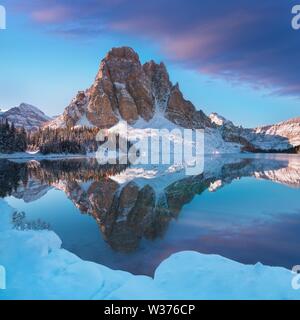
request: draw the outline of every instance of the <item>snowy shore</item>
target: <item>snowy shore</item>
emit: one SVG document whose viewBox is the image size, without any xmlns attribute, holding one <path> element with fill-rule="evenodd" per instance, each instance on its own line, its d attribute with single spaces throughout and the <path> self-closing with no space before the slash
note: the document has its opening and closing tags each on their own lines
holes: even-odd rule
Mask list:
<svg viewBox="0 0 300 320">
<path fill-rule="evenodd" d="M 255 265 L 244 265 L 216 255 L 206 255 L 195 252 L 183 252 L 173 255 L 162 263 L 156 270 L 154 279 L 144 276 L 137 276 L 121 271 L 115 271 L 101 265 L 82 260 L 73 254 L 61 248 L 61 241 L 55 233 L 47 231 L 19 231 L 11 229 L 11 218 L 13 211 L 4 201 L 0 199 L 0 264 L 6 268 L 6 290 L 0 290 L 0 299 L 300 299 L 300 291 L 294 290 L 291 283 L 294 276 L 289 270 L 278 267 L 270 267 L 259 264 Z"/>
</svg>

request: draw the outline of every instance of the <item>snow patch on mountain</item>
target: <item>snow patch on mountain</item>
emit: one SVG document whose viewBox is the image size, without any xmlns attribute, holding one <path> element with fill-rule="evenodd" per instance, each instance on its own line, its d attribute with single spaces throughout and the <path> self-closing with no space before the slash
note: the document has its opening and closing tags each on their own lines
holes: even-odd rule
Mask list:
<svg viewBox="0 0 300 320">
<path fill-rule="evenodd" d="M 66 126 L 66 124 L 64 120 L 63 115 L 61 115 L 54 118 L 54 119 L 49 122 L 45 123 L 44 127 L 49 127 L 51 129 L 65 128 Z"/>
<path fill-rule="evenodd" d="M 87 118 L 86 114 L 84 114 L 77 122 L 75 126 L 75 128 L 78 127 L 86 127 L 91 128 L 95 127 Z"/>
<path fill-rule="evenodd" d="M 232 127 L 235 125 L 232 122 L 222 116 L 217 113 L 211 113 L 209 116 L 210 120 L 215 124 L 218 126 L 227 126 Z"/>
</svg>

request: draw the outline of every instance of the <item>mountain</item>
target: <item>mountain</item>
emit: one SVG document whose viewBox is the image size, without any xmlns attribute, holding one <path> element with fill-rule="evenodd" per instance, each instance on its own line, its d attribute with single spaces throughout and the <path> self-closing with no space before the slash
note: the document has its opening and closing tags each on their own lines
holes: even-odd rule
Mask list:
<svg viewBox="0 0 300 320">
<path fill-rule="evenodd" d="M 6 112 L 7 111 L 1 108 L 0 109 L 0 116 Z"/>
<path fill-rule="evenodd" d="M 23 103 L 16 107 L 12 108 L 7 111 L 0 113 L 0 120 L 4 121 L 8 120 L 9 123 L 14 123 L 15 127 L 19 128 L 24 127 L 28 131 L 35 131 L 39 128 L 43 126 L 47 122 L 52 119 L 46 115 L 39 109 L 33 106 L 28 104 Z"/>
<path fill-rule="evenodd" d="M 265 126 L 254 129 L 255 133 L 258 134 L 262 134 L 272 136 L 280 136 L 285 138 L 288 139 L 289 143 L 294 147 L 300 146 L 300 117 L 298 117 L 273 125 Z"/>
<path fill-rule="evenodd" d="M 212 123 L 219 127 L 224 127 L 231 128 L 235 127 L 233 123 L 229 120 L 225 118 L 217 113 L 211 113 L 209 116 L 210 119 Z"/>
<path fill-rule="evenodd" d="M 197 111 L 193 104 L 189 101 L 185 100 L 178 85 L 173 85 L 170 81 L 168 73 L 163 63 L 157 64 L 153 61 L 141 65 L 138 54 L 132 49 L 124 46 L 120 48 L 113 48 L 102 61 L 94 83 L 91 88 L 85 91 L 80 91 L 65 110 L 64 115 L 56 119 L 50 124 L 52 127 L 63 126 L 76 126 L 80 125 L 93 126 L 101 128 L 109 128 L 117 124 L 120 120 L 124 120 L 133 125 L 142 120 L 148 122 L 158 114 L 162 114 L 166 119 L 180 126 L 188 128 L 202 128 L 211 126 L 211 120 L 201 111 Z"/>
<path fill-rule="evenodd" d="M 209 117 L 211 120 L 218 128 L 221 132 L 224 140 L 232 142 L 234 141 L 242 145 L 242 151 L 259 152 L 279 152 L 281 151 L 293 153 L 299 152 L 300 140 L 300 118 L 293 119 L 273 125 L 255 128 L 244 128 L 240 126 L 239 127 L 235 125 L 230 121 L 221 116 L 216 113 L 212 113 Z"/>
<path fill-rule="evenodd" d="M 46 126 L 52 128 L 81 127 L 114 128 L 119 132 L 122 128 L 122 123 L 127 122 L 131 128 L 131 135 L 136 135 L 146 134 L 145 129 L 153 128 L 158 129 L 162 128 L 171 129 L 178 128 L 205 129 L 205 153 L 234 153 L 243 151 L 252 152 L 294 152 L 298 150 L 300 145 L 299 124 L 299 118 L 288 121 L 277 125 L 253 129 L 249 129 L 236 126 L 230 121 L 215 113 L 208 116 L 202 111 L 198 111 L 192 103 L 185 99 L 178 84 L 172 85 L 166 67 L 163 63 L 157 64 L 153 60 L 142 65 L 136 52 L 128 47 L 112 48 L 102 61 L 94 82 L 90 88 L 84 91 L 80 91 L 67 107 L 62 115 L 49 122 Z"/>
</svg>

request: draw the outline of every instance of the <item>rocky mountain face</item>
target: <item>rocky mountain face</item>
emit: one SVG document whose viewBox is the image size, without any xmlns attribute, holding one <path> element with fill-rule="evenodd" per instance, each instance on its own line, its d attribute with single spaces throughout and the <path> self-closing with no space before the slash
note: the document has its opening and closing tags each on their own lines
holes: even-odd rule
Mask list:
<svg viewBox="0 0 300 320">
<path fill-rule="evenodd" d="M 258 152 L 278 152 L 282 151 L 294 153 L 298 152 L 300 144 L 300 118 L 292 119 L 278 124 L 267 126 L 251 129 L 236 126 L 230 121 L 215 113 L 212 113 L 209 117 L 221 132 L 224 140 L 230 142 L 235 142 L 241 144 L 243 151 Z"/>
<path fill-rule="evenodd" d="M 28 104 L 23 103 L 16 107 L 12 108 L 7 111 L 0 113 L 0 120 L 4 121 L 8 120 L 9 123 L 14 123 L 15 127 L 20 128 L 22 127 L 26 129 L 26 131 L 33 131 L 37 130 L 52 119 L 46 115 L 39 109 L 33 106 Z"/>
<path fill-rule="evenodd" d="M 203 128 L 212 126 L 210 119 L 201 111 L 197 111 L 193 104 L 189 101 L 185 100 L 179 88 L 178 83 L 174 86 L 170 81 L 168 73 L 164 64 L 156 64 L 153 60 L 142 65 L 137 54 L 133 49 L 126 47 L 113 48 L 102 61 L 94 83 L 91 88 L 85 91 L 80 91 L 65 110 L 64 114 L 50 124 L 52 127 L 61 126 L 75 126 L 80 125 L 95 126 L 101 128 L 109 128 L 117 124 L 120 120 L 124 120 L 133 126 L 140 118 L 148 122 L 153 118 L 155 114 L 160 113 L 167 119 L 174 123 L 186 128 Z"/>
</svg>

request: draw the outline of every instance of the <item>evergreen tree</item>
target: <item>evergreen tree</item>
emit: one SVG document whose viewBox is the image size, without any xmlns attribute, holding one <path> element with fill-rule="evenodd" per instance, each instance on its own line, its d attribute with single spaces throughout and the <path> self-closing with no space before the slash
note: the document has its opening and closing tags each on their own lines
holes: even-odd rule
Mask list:
<svg viewBox="0 0 300 320">
<path fill-rule="evenodd" d="M 16 128 L 14 124 L 10 124 L 7 119 L 5 121 L 0 122 L 0 153 L 4 153 L 23 152 L 26 151 L 27 145 L 27 136 L 26 132 L 24 128 L 20 129 Z"/>
<path fill-rule="evenodd" d="M 60 128 L 52 129 L 48 127 L 42 130 L 41 129 L 36 132 L 29 134 L 28 141 L 28 145 L 30 149 L 35 150 L 40 150 L 41 152 L 46 154 L 51 153 L 79 153 L 84 154 L 87 152 L 96 152 L 100 143 L 96 141 L 96 137 L 99 130 L 98 128 L 89 128 L 85 127 L 75 128 Z"/>
</svg>

